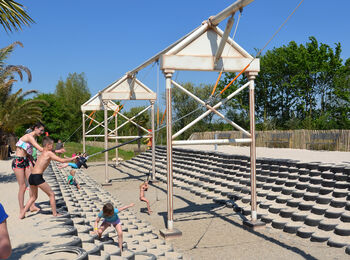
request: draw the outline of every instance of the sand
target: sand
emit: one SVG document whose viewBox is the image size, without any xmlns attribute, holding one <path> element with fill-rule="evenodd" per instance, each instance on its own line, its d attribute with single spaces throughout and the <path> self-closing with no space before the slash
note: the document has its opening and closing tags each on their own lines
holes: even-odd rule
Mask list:
<svg viewBox="0 0 350 260">
<path fill-rule="evenodd" d="M 207 199 L 203 199 L 187 191 L 174 187 L 174 226 L 182 231 L 182 237 L 167 243 L 173 245 L 176 251 L 183 253 L 186 259 L 314 259 L 344 259 L 350 257 L 345 252 L 344 248 L 332 248 L 323 243 L 315 243 L 275 229 L 267 228 L 257 231 L 246 230 L 242 225 L 242 218 L 231 209 L 220 206 Z M 47 239 L 41 237 L 35 225 L 39 222 L 48 219 L 49 215 L 30 213 L 25 220 L 18 220 L 19 207 L 17 197 L 18 185 L 15 177 L 11 169 L 11 160 L 0 161 L 0 200 L 9 216 L 8 221 L 8 227 L 13 250 L 11 259 L 28 259 L 29 255 L 37 248 L 45 245 Z M 123 204 L 135 202 L 134 210 L 140 219 L 148 221 L 152 224 L 154 232 L 159 233 L 165 226 L 167 214 L 166 185 L 162 183 L 158 183 L 150 188 L 146 195 L 151 200 L 151 207 L 154 213 L 150 216 L 146 213 L 145 204 L 138 199 L 139 184 L 146 177 L 129 168 L 123 167 L 117 168 L 109 167 L 110 177 L 113 186 L 105 187 L 105 189 L 116 195 Z M 350 164 L 350 152 L 325 152 L 300 150 L 257 148 L 257 156 L 300 160 L 309 162 L 316 161 L 325 163 Z M 89 163 L 89 167 L 85 172 L 100 183 L 104 182 L 104 163 Z M 218 151 L 249 155 L 249 148 L 243 147 L 219 146 Z M 38 203 L 48 202 L 48 197 L 39 190 Z M 213 150 L 215 146 L 211 146 L 189 147 L 190 148 Z M 27 191 L 25 202 L 28 198 Z"/>
<path fill-rule="evenodd" d="M 35 249 L 45 245 L 48 239 L 41 236 L 36 230 L 39 227 L 35 226 L 37 223 L 49 218 L 51 216 L 35 213 L 27 213 L 27 217 L 23 220 L 18 219 L 19 212 L 18 199 L 17 200 L 18 186 L 17 181 L 11 167 L 11 160 L 7 160 L 3 161 L 0 161 L 0 200 L 9 216 L 7 220 L 7 224 L 13 251 L 11 257 L 8 259 L 20 259 L 26 255 L 34 251 Z M 48 201 L 47 195 L 40 191 L 39 192 L 39 196 L 37 202 L 38 205 Z M 28 190 L 25 195 L 25 202 L 28 200 L 29 196 Z"/>
<path fill-rule="evenodd" d="M 245 229 L 242 225 L 242 216 L 236 213 L 231 209 L 215 204 L 211 200 L 203 199 L 187 191 L 174 187 L 174 227 L 182 231 L 182 237 L 171 241 L 176 251 L 184 254 L 185 259 L 311 259 L 344 259 L 348 257 L 344 248 L 332 248 L 323 243 L 317 243 L 268 227 L 264 229 L 255 231 Z M 116 169 L 110 161 L 109 172 L 112 186 L 106 186 L 105 189 L 116 195 L 123 204 L 134 202 L 136 205 L 134 209 L 138 218 L 149 221 L 155 229 L 154 231 L 159 235 L 159 230 L 165 227 L 167 220 L 167 208 L 166 185 L 160 182 L 150 188 L 146 195 L 150 200 L 153 213 L 150 217 L 146 212 L 146 205 L 138 199 L 139 184 L 146 177 L 127 167 L 120 167 Z M 342 164 L 350 162 L 350 153 L 338 152 L 309 151 L 305 150 L 257 148 L 258 157 L 284 158 L 309 162 L 314 161 L 320 161 L 324 163 L 333 163 Z M 104 163 L 94 163 L 85 171 L 100 183 L 104 183 Z M 249 147 L 241 147 L 219 146 L 218 151 L 249 155 Z M 214 146 L 186 147 L 191 149 L 214 150 Z"/>
</svg>

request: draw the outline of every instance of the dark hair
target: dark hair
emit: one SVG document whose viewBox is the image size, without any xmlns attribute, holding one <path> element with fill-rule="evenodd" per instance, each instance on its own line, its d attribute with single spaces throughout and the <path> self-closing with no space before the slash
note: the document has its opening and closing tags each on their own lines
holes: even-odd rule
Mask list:
<svg viewBox="0 0 350 260">
<path fill-rule="evenodd" d="M 106 203 L 103 207 L 103 214 L 105 214 L 109 215 L 113 213 L 114 213 L 114 207 L 112 203 Z"/>
<path fill-rule="evenodd" d="M 38 128 L 42 127 L 46 128 L 44 124 L 41 122 L 39 121 L 30 128 L 33 130 L 36 128 Z"/>
<path fill-rule="evenodd" d="M 48 144 L 52 144 L 54 141 L 48 136 L 44 136 L 43 139 L 42 144 L 44 147 Z"/>
</svg>

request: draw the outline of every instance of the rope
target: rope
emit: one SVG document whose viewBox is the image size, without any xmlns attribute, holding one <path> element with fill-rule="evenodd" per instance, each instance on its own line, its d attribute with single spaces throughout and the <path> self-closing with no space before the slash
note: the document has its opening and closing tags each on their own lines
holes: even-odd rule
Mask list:
<svg viewBox="0 0 350 260">
<path fill-rule="evenodd" d="M 73 133 L 73 134 L 66 139 L 63 143 L 64 145 L 78 130 L 82 127 L 82 123 Z M 85 119 L 85 121 L 86 121 L 86 120 Z"/>
<path fill-rule="evenodd" d="M 305 0 L 301 0 L 297 6 L 292 12 L 285 20 L 273 35 L 268 41 L 265 45 L 258 53 L 255 57 L 254 59 L 260 55 L 261 53 L 267 46 L 277 34 L 284 26 L 287 22 L 300 6 L 303 2 Z"/>
<path fill-rule="evenodd" d="M 219 93 L 221 94 L 240 76 L 261 53 L 267 46 L 277 34 L 283 27 L 287 22 L 300 6 L 304 0 L 301 0 L 297 6 L 292 12 L 285 20 L 282 24 L 268 41 L 265 45 L 257 54 L 243 70 Z M 195 110 L 194 110 L 180 118 L 172 122 L 172 125 L 178 121 L 188 116 L 202 108 L 203 107 L 199 107 Z M 242 11 L 241 9 L 240 11 L 239 17 L 238 19 L 235 30 L 233 35 L 233 39 L 237 31 L 238 26 Z M 166 127 L 166 125 L 164 125 L 160 127 L 154 132 L 157 132 Z M 211 100 L 213 100 L 212 96 L 206 101 L 208 102 Z M 220 78 L 222 73 L 220 73 L 219 76 Z M 215 89 L 214 89 L 212 93 L 216 92 L 215 91 Z"/>
<path fill-rule="evenodd" d="M 161 124 L 162 124 L 166 114 L 166 108 L 163 114 L 162 119 L 160 123 Z"/>
<path fill-rule="evenodd" d="M 152 68 L 154 67 L 155 63 L 154 61 L 152 65 L 152 66 L 148 68 L 148 70 L 145 74 L 142 79 L 143 82 L 145 79 L 149 74 Z"/>
<path fill-rule="evenodd" d="M 95 110 L 88 116 L 91 117 L 91 119 L 89 123 L 88 128 L 90 127 L 93 121 L 96 117 L 96 110 Z M 92 114 L 92 117 L 91 116 Z"/>
<path fill-rule="evenodd" d="M 177 119 L 173 121 L 171 125 L 172 125 L 186 117 L 197 111 L 201 109 L 202 108 L 201 106 L 196 109 L 183 116 L 182 117 Z M 156 129 L 155 132 L 157 132 L 166 127 L 166 124 L 164 124 L 164 125 Z"/>
<path fill-rule="evenodd" d="M 301 0 L 294 10 L 291 13 L 280 26 L 272 36 L 267 42 L 252 59 L 244 69 L 228 84 L 220 93 L 221 94 L 240 76 L 250 65 L 262 52 L 268 45 L 279 32 L 300 6 L 303 2 L 305 0 Z"/>
<path fill-rule="evenodd" d="M 219 93 L 221 94 L 247 69 L 250 65 L 262 52 L 274 38 L 285 25 L 288 21 L 293 15 L 304 1 L 305 0 L 301 0 L 299 3 L 291 13 L 280 26 L 272 36 L 267 42 L 252 59 L 244 69 Z M 172 122 L 172 125 L 182 119 L 201 109 L 201 107 L 199 107 L 195 110 L 194 110 L 180 118 Z M 239 16 L 233 36 L 233 39 L 237 31 L 238 26 L 242 11 L 241 9 L 240 12 Z M 64 143 L 68 140 L 74 135 L 77 130 L 79 130 L 82 125 L 82 123 L 74 132 Z M 163 125 L 155 130 L 155 132 L 157 132 L 164 128 L 167 125 Z M 163 122 L 165 115 L 166 111 L 165 109 L 161 123 Z M 219 75 L 219 79 L 221 76 L 223 69 L 223 67 Z M 212 96 L 215 91 L 215 88 L 212 93 Z M 153 68 L 154 64 L 154 62 L 152 66 Z M 218 84 L 218 80 L 217 81 Z"/>
</svg>

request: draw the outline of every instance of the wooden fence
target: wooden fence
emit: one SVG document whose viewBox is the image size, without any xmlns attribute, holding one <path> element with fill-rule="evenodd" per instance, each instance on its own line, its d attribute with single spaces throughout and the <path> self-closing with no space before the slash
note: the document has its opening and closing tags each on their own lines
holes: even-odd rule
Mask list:
<svg viewBox="0 0 350 260">
<path fill-rule="evenodd" d="M 350 130 L 289 130 L 285 131 L 256 131 L 256 146 L 261 147 L 289 148 L 298 149 L 321 150 L 346 151 L 350 151 Z M 241 132 L 235 131 L 217 131 L 215 132 L 197 132 L 192 134 L 189 138 L 189 140 L 221 139 L 229 138 L 233 139 L 238 138 L 243 138 L 244 136 Z M 242 145 L 242 144 L 231 144 L 234 145 Z M 248 145 L 250 144 L 243 144 Z"/>
</svg>

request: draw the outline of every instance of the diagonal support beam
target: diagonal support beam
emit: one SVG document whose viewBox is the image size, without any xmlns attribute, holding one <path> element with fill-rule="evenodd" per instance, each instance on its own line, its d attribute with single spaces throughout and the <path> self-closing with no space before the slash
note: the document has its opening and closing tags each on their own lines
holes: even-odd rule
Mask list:
<svg viewBox="0 0 350 260">
<path fill-rule="evenodd" d="M 236 12 L 240 9 L 246 6 L 255 0 L 239 0 L 234 3 L 216 15 L 212 17 L 209 18 L 209 20 L 213 26 L 216 26 L 222 21 L 232 14 Z"/>
<path fill-rule="evenodd" d="M 99 122 L 93 118 L 87 115 L 86 116 L 86 117 L 92 120 L 93 120 L 93 123 L 94 121 L 97 125 L 92 128 L 93 129 L 88 130 L 85 134 L 87 134 L 94 130 L 95 129 L 100 126 L 103 126 L 104 128 L 104 122 Z M 113 131 L 112 130 L 108 128 L 109 131 Z"/>
<path fill-rule="evenodd" d="M 232 121 L 226 118 L 226 117 L 216 110 L 219 107 L 230 99 L 232 98 L 249 85 L 249 82 L 247 83 L 243 86 L 230 95 L 225 99 L 217 104 L 213 107 L 207 104 L 192 93 L 184 88 L 180 85 L 174 81 L 172 79 L 172 84 L 174 85 L 201 104 L 207 108 L 208 110 L 196 119 L 186 126 L 180 130 L 172 136 L 173 140 L 175 138 L 191 127 L 199 121 L 208 115 L 212 112 L 213 112 L 219 116 L 223 119 L 228 123 L 238 130 L 242 132 L 249 137 L 250 137 L 250 133 Z"/>
<path fill-rule="evenodd" d="M 221 56 L 224 49 L 225 43 L 226 43 L 233 26 L 234 20 L 234 12 L 231 17 L 228 20 L 225 30 L 218 48 L 215 55 L 214 60 L 214 66 L 216 66 Z"/>
<path fill-rule="evenodd" d="M 91 129 L 89 130 L 84 134 L 87 134 L 91 132 L 95 129 L 100 126 L 104 127 L 104 122 L 99 122 L 87 115 L 86 116 L 91 119 L 96 123 L 98 124 Z M 112 131 L 109 127 L 108 130 L 110 132 Z M 112 119 L 112 116 L 108 118 L 109 121 L 111 117 Z"/>
<path fill-rule="evenodd" d="M 127 120 L 127 121 L 122 124 L 115 129 L 110 133 L 114 133 L 117 129 L 118 130 L 125 125 L 130 122 L 131 123 L 135 125 L 143 130 L 148 133 L 150 133 L 150 131 L 149 131 L 145 128 L 141 126 L 135 122 L 133 120 L 137 117 L 139 116 L 150 108 L 151 108 L 151 105 L 145 108 L 145 109 L 141 111 L 131 118 L 126 117 L 126 116 L 119 112 L 116 113 L 122 117 Z"/>
</svg>

